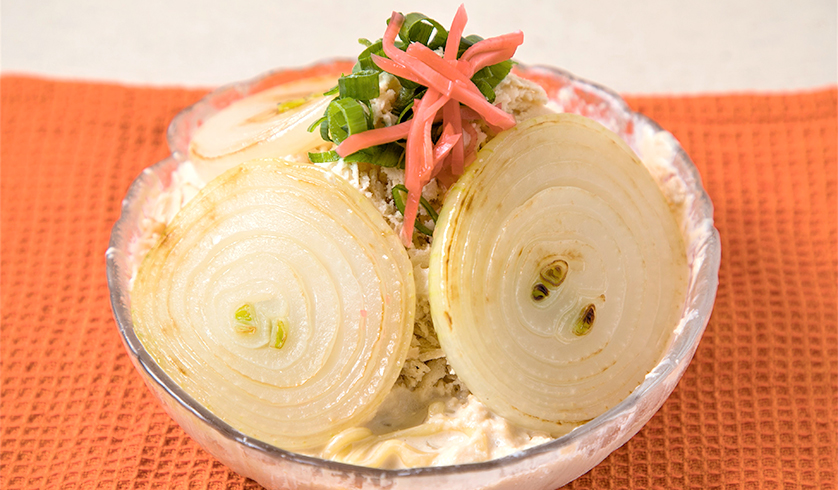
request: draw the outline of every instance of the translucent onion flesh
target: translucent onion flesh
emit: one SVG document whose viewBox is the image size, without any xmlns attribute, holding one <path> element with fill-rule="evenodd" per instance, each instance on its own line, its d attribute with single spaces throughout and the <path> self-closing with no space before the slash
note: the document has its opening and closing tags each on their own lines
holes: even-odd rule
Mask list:
<svg viewBox="0 0 838 490">
<path fill-rule="evenodd" d="M 238 100 L 215 114 L 196 130 L 189 145 L 189 158 L 206 181 L 241 163 L 258 158 L 282 157 L 306 152 L 325 144 L 318 131 L 309 132 L 308 127 L 322 116 L 331 98 L 322 94 L 337 85 L 337 76 L 322 76 L 297 81 L 280 85 Z"/>
<path fill-rule="evenodd" d="M 525 121 L 491 141 L 446 197 L 433 239 L 429 276 L 430 300 L 435 329 L 451 366 L 468 387 L 489 409 L 521 426 L 560 435 L 608 410 L 629 395 L 658 361 L 682 313 L 688 274 L 685 249 L 678 225 L 665 199 L 649 172 L 621 139 L 594 121 L 572 114 L 555 114 Z"/>
<path fill-rule="evenodd" d="M 296 450 L 325 444 L 334 434 L 362 423 L 371 417 L 399 375 L 412 337 L 415 297 L 412 267 L 400 240 L 365 196 L 340 178 L 315 166 L 275 160 L 245 163 L 214 180 L 179 212 L 158 244 L 143 261 L 132 290 L 132 312 L 136 332 L 148 352 L 175 382 L 205 407 L 243 433 L 285 449 Z"/>
</svg>

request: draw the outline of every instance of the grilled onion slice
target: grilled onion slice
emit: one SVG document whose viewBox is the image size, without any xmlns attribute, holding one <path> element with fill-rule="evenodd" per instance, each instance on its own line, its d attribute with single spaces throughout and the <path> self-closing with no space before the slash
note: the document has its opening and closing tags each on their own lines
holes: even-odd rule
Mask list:
<svg viewBox="0 0 838 490">
<path fill-rule="evenodd" d="M 283 84 L 249 96 L 234 102 L 209 118 L 195 133 L 190 141 L 189 158 L 204 179 L 208 181 L 240 163 L 259 158 L 280 158 L 305 152 L 324 144 L 319 131 L 309 132 L 308 127 L 322 116 L 332 97 L 327 97 L 322 94 L 337 85 L 337 76 L 321 76 Z"/>
<path fill-rule="evenodd" d="M 681 315 L 688 276 L 684 244 L 675 218 L 652 176 L 622 140 L 596 122 L 577 115 L 555 114 L 529 120 L 495 138 L 479 154 L 476 161 L 447 195 L 433 239 L 429 275 L 430 301 L 435 328 L 450 364 L 472 392 L 493 411 L 521 426 L 560 435 L 608 410 L 629 395 L 657 363 Z"/>
<path fill-rule="evenodd" d="M 131 294 L 134 327 L 146 350 L 175 382 L 210 411 L 244 434 L 293 451 L 324 444 L 335 434 L 369 419 L 399 376 L 412 336 L 415 296 L 411 264 L 400 241 L 368 199 L 342 179 L 318 167 L 281 161 L 258 161 L 242 165 L 215 179 L 179 212 L 157 246 L 151 250 L 141 265 Z"/>
</svg>

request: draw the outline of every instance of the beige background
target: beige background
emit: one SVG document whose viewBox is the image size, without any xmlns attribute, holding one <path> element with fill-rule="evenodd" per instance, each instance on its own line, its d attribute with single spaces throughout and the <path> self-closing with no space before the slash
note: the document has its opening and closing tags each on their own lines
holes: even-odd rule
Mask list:
<svg viewBox="0 0 838 490">
<path fill-rule="evenodd" d="M 186 0 L 112 1 L 96 0 L 3 0 L 0 10 L 2 45 L 0 64 L 4 72 L 33 73 L 56 77 L 161 85 L 212 86 L 250 77 L 274 67 L 306 65 L 321 59 L 338 56 L 354 57 L 361 49 L 356 40 L 360 37 L 379 38 L 391 10 L 421 11 L 447 25 L 460 1 L 428 2 L 393 0 L 346 1 Z M 470 20 L 466 32 L 490 36 L 521 29 L 526 39 L 516 58 L 523 63 L 558 66 L 624 93 L 638 94 L 792 90 L 838 83 L 836 0 L 786 1 L 771 0 L 639 1 L 485 1 L 467 3 Z"/>
</svg>

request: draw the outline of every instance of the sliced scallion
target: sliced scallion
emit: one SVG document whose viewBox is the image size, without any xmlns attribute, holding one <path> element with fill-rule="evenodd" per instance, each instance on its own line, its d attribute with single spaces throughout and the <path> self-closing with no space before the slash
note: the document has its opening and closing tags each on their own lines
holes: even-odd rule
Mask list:
<svg viewBox="0 0 838 490">
<path fill-rule="evenodd" d="M 403 185 L 400 184 L 393 187 L 392 194 L 397 209 L 403 214 L 405 209 L 405 199 L 408 193 L 407 188 Z M 424 197 L 420 198 L 420 203 L 435 224 L 438 218 L 438 214 Z M 424 225 L 417 216 L 414 226 L 416 230 L 426 235 L 431 236 L 433 235 L 433 231 Z"/>
<path fill-rule="evenodd" d="M 353 68 L 353 72 L 367 70 L 382 71 L 379 67 L 372 62 L 371 55 L 375 54 L 380 56 L 384 56 L 382 41 L 378 39 L 378 41 L 369 45 L 358 57 L 358 61 Z"/>
<path fill-rule="evenodd" d="M 339 160 L 340 158 L 336 151 L 330 150 L 332 151 L 318 152 L 308 152 L 309 160 L 313 163 L 320 163 L 331 162 Z"/>
<path fill-rule="evenodd" d="M 482 36 L 476 35 L 468 35 L 460 39 L 460 43 L 458 47 L 457 59 L 459 59 L 467 49 L 478 42 L 483 40 Z"/>
<path fill-rule="evenodd" d="M 321 124 L 327 119 L 325 115 L 320 118 L 311 124 L 307 129 L 308 132 L 312 132 Z"/>
<path fill-rule="evenodd" d="M 514 64 L 509 60 L 503 62 L 485 67 L 478 71 L 471 79 L 489 102 L 494 102 L 495 95 L 494 88 L 507 76 Z"/>
<path fill-rule="evenodd" d="M 418 42 L 432 49 L 436 49 L 445 46 L 448 34 L 447 30 L 438 22 L 422 14 L 413 12 L 405 15 L 404 22 L 399 33 L 399 37 L 407 44 L 414 42 Z"/>
<path fill-rule="evenodd" d="M 398 119 L 397 118 L 397 123 L 401 123 L 411 118 L 413 113 L 412 110 L 416 99 L 411 99 L 407 105 L 400 111 Z"/>
<path fill-rule="evenodd" d="M 364 71 L 355 72 L 349 75 L 342 76 L 339 80 L 339 96 L 342 98 L 350 98 L 367 101 L 375 98 L 380 95 L 379 84 L 379 72 L 374 70 L 362 70 Z"/>
<path fill-rule="evenodd" d="M 383 70 L 372 61 L 372 55 L 389 58 L 384 51 L 382 39 L 373 42 L 367 39 L 358 39 L 364 48 L 352 69 L 352 73 L 341 77 L 336 88 L 327 94 L 338 95 L 327 108 L 323 117 L 308 129 L 313 132 L 318 123 L 322 139 L 339 145 L 349 136 L 374 128 L 372 100 L 380 97 L 379 76 Z M 394 46 L 404 52 L 411 43 L 420 43 L 433 50 L 445 48 L 449 33 L 440 23 L 420 13 L 410 13 L 405 15 Z M 344 162 L 364 162 L 385 167 L 404 167 L 405 157 L 404 140 L 364 149 L 343 158 Z M 400 85 L 396 99 L 392 104 L 391 114 L 397 115 L 396 124 L 410 120 L 414 115 L 413 109 L 415 101 L 422 98 L 428 88 L 413 81 L 394 75 Z M 494 102 L 495 95 L 494 89 L 509 72 L 513 64 L 510 60 L 483 68 L 473 75 L 472 81 L 489 102 Z M 470 47 L 484 38 L 471 34 L 460 38 L 457 59 Z M 312 162 L 331 162 L 341 159 L 335 151 L 308 154 Z M 394 188 L 393 193 L 396 202 L 401 204 L 400 209 L 403 213 L 406 189 Z M 434 219 L 436 214 L 428 203 L 423 200 L 422 205 Z M 416 228 L 421 232 L 431 234 L 429 229 L 417 220 Z M 437 139 L 442 128 L 436 124 L 431 132 Z"/>
<path fill-rule="evenodd" d="M 344 162 L 363 162 L 385 167 L 396 167 L 402 165 L 404 154 L 404 148 L 395 143 L 387 143 L 389 144 L 380 145 L 364 149 L 345 157 Z"/>
<path fill-rule="evenodd" d="M 490 83 L 483 79 L 472 79 L 473 82 L 483 95 L 490 103 L 494 102 L 496 95 L 493 88 Z"/>
<path fill-rule="evenodd" d="M 368 129 L 368 123 L 367 114 L 363 107 L 357 100 L 350 98 L 337 98 L 331 102 L 327 109 L 326 114 L 328 121 L 328 131 L 332 142 L 339 144 L 350 135 L 359 133 Z"/>
</svg>

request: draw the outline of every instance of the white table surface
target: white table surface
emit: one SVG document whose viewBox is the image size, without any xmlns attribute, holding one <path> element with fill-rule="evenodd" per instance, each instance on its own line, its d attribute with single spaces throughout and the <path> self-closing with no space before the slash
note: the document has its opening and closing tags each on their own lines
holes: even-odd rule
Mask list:
<svg viewBox="0 0 838 490">
<path fill-rule="evenodd" d="M 360 52 L 359 37 L 380 38 L 391 10 L 420 11 L 448 25 L 460 1 L 369 0 L 360 2 L 325 0 L 314 2 L 278 0 L 148 0 L 144 1 L 68 0 L 3 0 L 0 9 L 1 68 L 4 73 L 23 73 L 62 78 L 167 86 L 211 87 L 253 76 L 271 68 L 301 66 L 330 57 L 354 57 Z M 516 57 L 521 63 L 554 65 L 628 94 L 693 93 L 744 91 L 787 91 L 838 84 L 838 3 L 834 0 L 590 1 L 486 0 L 467 2 L 469 21 L 466 31 L 487 37 L 521 29 L 526 38 Z"/>
</svg>

